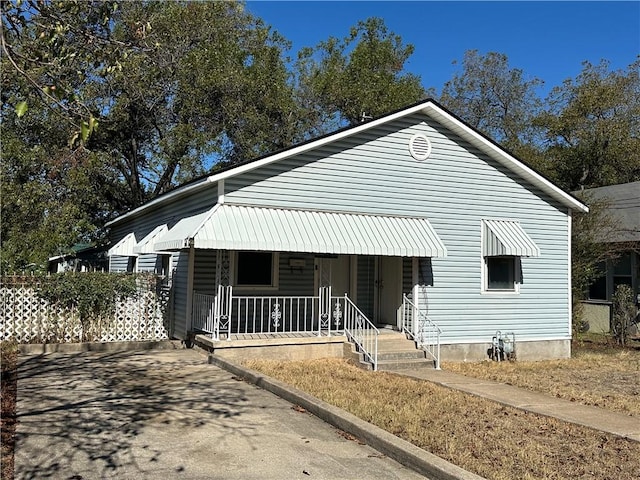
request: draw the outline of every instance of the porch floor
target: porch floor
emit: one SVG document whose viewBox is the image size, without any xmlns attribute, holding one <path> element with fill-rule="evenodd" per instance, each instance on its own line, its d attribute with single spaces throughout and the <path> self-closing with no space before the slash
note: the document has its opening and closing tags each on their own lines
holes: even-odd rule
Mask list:
<svg viewBox="0 0 640 480">
<path fill-rule="evenodd" d="M 254 347 L 267 346 L 290 345 L 302 345 L 320 343 L 343 343 L 347 341 L 346 336 L 338 331 L 330 336 L 325 335 L 319 336 L 315 333 L 307 332 L 308 333 L 301 332 L 297 333 L 290 333 L 268 334 L 255 333 L 249 334 L 232 334 L 228 340 L 225 336 L 218 341 L 213 340 L 211 335 L 204 333 L 195 335 L 195 343 L 215 349 L 239 347 Z"/>
<path fill-rule="evenodd" d="M 254 342 L 253 344 L 257 346 L 261 344 L 283 344 L 283 340 L 287 344 L 294 344 L 298 343 L 302 344 L 309 343 L 343 342 L 347 341 L 346 336 L 339 330 L 327 335 L 325 331 L 320 337 L 316 332 L 295 332 L 273 333 L 257 333 L 231 334 L 228 340 L 226 335 L 222 334 L 220 341 L 214 341 L 209 333 L 199 333 L 195 335 L 195 338 L 213 345 L 219 346 L 223 343 L 228 345 L 235 344 L 250 345 L 244 342 Z M 400 332 L 388 325 L 378 326 L 380 335 L 398 334 Z"/>
</svg>

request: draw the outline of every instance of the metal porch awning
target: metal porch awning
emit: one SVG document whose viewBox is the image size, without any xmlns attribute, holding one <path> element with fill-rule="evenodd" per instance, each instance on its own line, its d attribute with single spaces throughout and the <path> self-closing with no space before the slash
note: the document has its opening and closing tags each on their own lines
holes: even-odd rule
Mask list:
<svg viewBox="0 0 640 480">
<path fill-rule="evenodd" d="M 507 220 L 483 220 L 485 230 L 484 235 L 483 256 L 507 256 L 540 257 L 540 250 L 534 241 L 530 238 L 517 221 Z"/>
<path fill-rule="evenodd" d="M 109 249 L 106 256 L 138 256 L 134 251 L 137 241 L 134 233 L 130 232 L 118 242 Z"/>
<path fill-rule="evenodd" d="M 185 248 L 192 242 L 195 248 L 208 249 L 300 252 L 324 254 L 345 254 L 420 257 L 446 257 L 446 248 L 426 218 L 386 216 L 242 206 L 226 204 L 218 204 L 209 211 L 181 220 L 155 243 L 154 250 L 175 250 Z"/>
<path fill-rule="evenodd" d="M 163 225 L 159 225 L 155 228 L 139 242 L 138 242 L 134 248 L 134 252 L 138 254 L 152 254 L 157 253 L 154 249 L 154 242 L 169 230 L 166 224 L 161 224 Z"/>
</svg>

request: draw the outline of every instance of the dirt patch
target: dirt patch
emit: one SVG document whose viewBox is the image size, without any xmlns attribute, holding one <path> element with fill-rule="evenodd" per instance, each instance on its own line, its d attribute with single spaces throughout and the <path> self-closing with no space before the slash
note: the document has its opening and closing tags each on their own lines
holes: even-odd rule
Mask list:
<svg viewBox="0 0 640 480">
<path fill-rule="evenodd" d="M 247 366 L 276 378 L 347 411 L 461 467 L 490 479 L 601 479 L 640 478 L 640 443 L 631 441 L 576 425 L 522 411 L 426 382 L 383 372 L 364 372 L 343 360 L 333 359 L 296 362 L 255 361 L 247 362 Z"/>
<path fill-rule="evenodd" d="M 16 421 L 17 379 L 17 362 L 18 352 L 16 344 L 5 342 L 0 343 L 0 366 L 1 364 L 0 383 L 1 398 L 0 415 L 1 455 L 0 474 L 0 478 L 10 480 L 14 478 L 14 456 Z"/>
</svg>

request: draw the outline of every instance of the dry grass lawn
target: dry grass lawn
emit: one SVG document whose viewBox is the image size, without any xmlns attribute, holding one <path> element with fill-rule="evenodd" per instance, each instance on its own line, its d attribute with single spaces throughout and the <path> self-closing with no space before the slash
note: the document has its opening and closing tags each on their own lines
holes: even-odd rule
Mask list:
<svg viewBox="0 0 640 480">
<path fill-rule="evenodd" d="M 591 405 L 634 416 L 640 416 L 640 342 L 632 343 L 630 347 L 625 349 L 615 348 L 603 337 L 591 336 L 574 343 L 572 359 L 534 362 L 495 362 L 489 361 L 474 363 L 443 363 L 443 369 L 482 379 L 493 380 L 540 392 L 586 405 Z"/>
<path fill-rule="evenodd" d="M 612 479 L 640 478 L 640 443 L 626 440 L 578 426 L 532 414 L 426 382 L 383 372 L 366 372 L 338 358 L 296 362 L 256 361 L 247 362 L 246 366 L 278 379 L 343 409 L 455 464 L 490 479 Z"/>
</svg>

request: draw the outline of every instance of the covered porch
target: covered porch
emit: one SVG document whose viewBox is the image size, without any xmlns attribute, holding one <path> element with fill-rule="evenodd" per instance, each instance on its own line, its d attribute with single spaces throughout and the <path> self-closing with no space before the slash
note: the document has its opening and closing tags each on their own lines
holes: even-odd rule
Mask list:
<svg viewBox="0 0 640 480">
<path fill-rule="evenodd" d="M 223 205 L 217 205 L 211 211 L 180 220 L 155 243 L 155 250 L 169 251 L 178 249 L 188 255 L 185 276 L 186 317 L 189 331 L 206 336 L 213 342 L 232 342 L 277 338 L 341 337 L 353 343 L 375 367 L 378 337 L 382 327 L 404 332 L 434 346 L 439 333 L 437 326 L 419 309 L 419 284 L 431 274 L 431 257 L 445 256 L 447 251 L 427 219 L 317 212 Z"/>
</svg>

